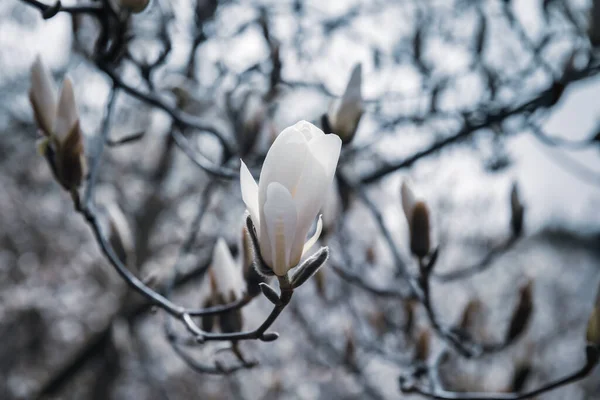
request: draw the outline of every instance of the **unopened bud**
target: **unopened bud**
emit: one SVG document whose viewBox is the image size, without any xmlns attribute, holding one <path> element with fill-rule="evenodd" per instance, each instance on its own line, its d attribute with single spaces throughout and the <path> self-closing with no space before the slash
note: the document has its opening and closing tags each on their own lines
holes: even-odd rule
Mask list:
<svg viewBox="0 0 600 400">
<path fill-rule="evenodd" d="M 281 305 L 281 301 L 279 295 L 271 286 L 266 283 L 262 282 L 264 283 L 260 283 L 260 288 L 264 296 L 272 303 L 277 306 Z"/>
<path fill-rule="evenodd" d="M 420 333 L 415 344 L 415 348 L 414 359 L 419 361 L 424 362 L 429 358 L 430 350 L 430 339 L 431 334 L 430 334 L 429 330 L 425 329 L 420 332 Z"/>
<path fill-rule="evenodd" d="M 86 172 L 86 165 L 83 147 L 83 136 L 80 129 L 79 118 L 73 87 L 70 79 L 65 77 L 59 98 L 57 100 L 54 82 L 48 69 L 38 55 L 32 66 L 31 71 L 31 87 L 29 96 L 36 122 L 40 130 L 44 136 L 44 140 L 38 143 L 38 150 L 45 156 L 56 179 L 66 190 L 73 191 L 81 185 Z"/>
<path fill-rule="evenodd" d="M 291 279 L 291 284 L 293 288 L 297 288 L 307 281 L 310 277 L 316 273 L 319 268 L 324 264 L 327 259 L 329 255 L 329 249 L 325 246 L 320 249 L 313 255 L 307 259 L 299 266 L 294 274 Z"/>
<path fill-rule="evenodd" d="M 149 0 L 118 0 L 118 3 L 121 8 L 129 11 L 133 13 L 139 13 L 143 11 L 148 5 L 149 4 Z"/>
<path fill-rule="evenodd" d="M 328 113 L 322 117 L 322 122 L 323 128 L 326 133 L 332 132 L 338 135 L 342 140 L 343 145 L 351 142 L 355 135 L 363 112 L 362 96 L 361 92 L 362 78 L 362 68 L 360 63 L 354 66 L 344 93 L 342 97 L 332 102 Z"/>
<path fill-rule="evenodd" d="M 513 312 L 511 322 L 505 338 L 505 343 L 510 344 L 520 336 L 525 330 L 529 322 L 533 309 L 532 281 L 530 281 L 520 289 L 520 296 L 519 301 Z"/>
<path fill-rule="evenodd" d="M 410 246 L 413 254 L 420 258 L 424 258 L 430 252 L 430 235 L 429 212 L 425 203 L 421 201 L 416 203 L 413 209 L 410 230 L 411 237 L 410 238 Z"/>
<path fill-rule="evenodd" d="M 513 235 L 516 237 L 521 235 L 523 229 L 524 211 L 524 207 L 522 204 L 520 199 L 518 187 L 516 183 L 514 183 L 511 190 L 510 200 L 511 210 L 511 226 Z"/>
<path fill-rule="evenodd" d="M 426 204 L 423 200 L 417 200 L 409 181 L 403 181 L 401 188 L 401 197 L 403 210 L 409 226 L 410 244 L 411 252 L 416 256 L 422 259 L 429 254 L 431 245 L 430 234 L 430 221 L 429 210 Z"/>
</svg>

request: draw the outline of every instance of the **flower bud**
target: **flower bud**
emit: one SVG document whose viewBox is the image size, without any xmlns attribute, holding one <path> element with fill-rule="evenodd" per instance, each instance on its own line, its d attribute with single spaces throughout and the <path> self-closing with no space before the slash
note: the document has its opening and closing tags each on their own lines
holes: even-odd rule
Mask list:
<svg viewBox="0 0 600 400">
<path fill-rule="evenodd" d="M 223 238 L 219 238 L 215 246 L 213 253 L 213 261 L 209 271 L 209 275 L 211 279 L 212 305 L 222 305 L 231 303 L 242 298 L 244 294 L 244 284 L 240 268 L 236 264 Z M 243 324 L 241 309 L 235 309 L 218 315 L 219 326 L 222 332 L 227 333 L 240 331 Z"/>
<path fill-rule="evenodd" d="M 506 344 L 510 344 L 523 334 L 527 327 L 531 317 L 533 309 L 532 281 L 528 281 L 525 285 L 521 287 L 519 301 L 514 310 L 509 328 L 506 333 L 505 342 Z"/>
<path fill-rule="evenodd" d="M 118 0 L 118 4 L 121 9 L 127 10 L 133 13 L 139 13 L 143 11 L 148 5 L 149 4 L 149 0 Z"/>
<path fill-rule="evenodd" d="M 429 254 L 431 246 L 430 233 L 430 219 L 428 207 L 423 200 L 417 200 L 410 184 L 406 181 L 403 181 L 401 189 L 401 193 L 403 210 L 409 226 L 410 242 L 410 248 L 412 253 L 419 258 L 424 258 Z"/>
<path fill-rule="evenodd" d="M 415 348 L 414 359 L 422 362 L 426 362 L 429 357 L 430 353 L 430 349 L 431 335 L 430 331 L 424 328 L 419 334 L 417 340 L 415 344 Z"/>
<path fill-rule="evenodd" d="M 328 247 L 322 247 L 313 255 L 307 259 L 298 267 L 291 280 L 291 284 L 294 289 L 300 286 L 305 282 L 313 275 L 317 272 L 320 267 L 324 264 L 327 259 L 329 255 L 329 251 Z"/>
<path fill-rule="evenodd" d="M 322 121 L 323 129 L 327 132 L 332 132 L 338 135 L 342 140 L 342 144 L 348 144 L 353 138 L 355 134 L 363 112 L 363 108 L 361 91 L 362 77 L 362 68 L 361 64 L 357 64 L 353 69 L 344 93 L 342 97 L 333 101 L 327 114 L 323 116 Z"/>
<path fill-rule="evenodd" d="M 29 96 L 36 122 L 44 138 L 38 144 L 38 149 L 47 160 L 56 179 L 65 189 L 71 191 L 80 186 L 86 173 L 86 165 L 83 146 L 83 136 L 80 129 L 78 113 L 72 84 L 69 78 L 64 79 L 60 97 L 57 102 L 53 79 L 49 71 L 38 55 L 32 66 L 31 71 L 31 87 Z"/>
<path fill-rule="evenodd" d="M 410 245 L 412 253 L 420 258 L 424 258 L 429 253 L 430 247 L 430 237 L 429 212 L 425 202 L 420 201 L 415 204 L 413 209 L 411 223 L 411 232 Z"/>
<path fill-rule="evenodd" d="M 524 207 L 521 202 L 518 187 L 516 181 L 512 186 L 510 198 L 511 212 L 511 227 L 513 235 L 516 237 L 521 235 L 523 229 L 524 211 Z"/>
</svg>

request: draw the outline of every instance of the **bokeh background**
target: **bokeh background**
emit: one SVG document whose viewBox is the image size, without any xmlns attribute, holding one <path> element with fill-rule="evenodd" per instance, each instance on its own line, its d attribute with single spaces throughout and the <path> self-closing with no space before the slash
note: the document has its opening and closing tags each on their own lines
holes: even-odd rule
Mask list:
<svg viewBox="0 0 600 400">
<path fill-rule="evenodd" d="M 466 361 L 454 352 L 442 377 L 447 389 L 459 391 L 507 391 L 532 389 L 577 369 L 584 361 L 585 329 L 600 280 L 599 52 L 594 49 L 592 1 L 467 0 L 421 1 L 254 1 L 152 0 L 146 11 L 129 17 L 127 52 L 113 63 L 122 80 L 218 128 L 231 142 L 243 143 L 245 116 L 256 120 L 256 142 L 241 156 L 256 172 L 274 135 L 302 118 L 318 124 L 333 98 L 341 95 L 354 64 L 362 63 L 365 110 L 353 142 L 344 148 L 339 170 L 358 181 L 379 168 L 418 156 L 377 180 L 360 185 L 374 203 L 409 271 L 417 272 L 410 254 L 399 189 L 402 179 L 410 177 L 431 208 L 435 240 L 440 252 L 432 283 L 433 306 L 445 325 L 457 325 L 470 305 L 468 329 L 477 342 L 496 343 L 504 336 L 523 285 L 532 281 L 533 311 L 522 336 L 504 350 Z M 165 332 L 165 313 L 151 309 L 120 280 L 100 251 L 87 224 L 74 210 L 70 197 L 54 180 L 46 162 L 36 151 L 37 134 L 28 100 L 29 68 L 39 53 L 60 82 L 66 74 L 73 79 L 87 150 L 96 146 L 112 81 L 94 63 L 93 47 L 99 27 L 89 18 L 60 13 L 47 21 L 25 1 L 5 0 L 0 7 L 0 399 L 288 399 L 413 398 L 399 392 L 398 377 L 414 366 L 420 341 L 426 340 L 426 361 L 446 346 L 431 328 L 423 309 L 393 296 L 379 296 L 339 274 L 338 267 L 376 288 L 400 290 L 406 285 L 395 273 L 395 262 L 373 214 L 356 193 L 345 190 L 331 214 L 334 222 L 321 242 L 330 246 L 332 258 L 321 274 L 300 289 L 273 328 L 282 336 L 274 343 L 243 342 L 242 351 L 261 364 L 225 376 L 196 373 L 172 350 Z M 244 210 L 238 180 L 221 180 L 208 196 L 204 189 L 213 178 L 190 161 L 171 139 L 172 122 L 166 112 L 120 92 L 110 135 L 114 140 L 143 132 L 141 140 L 106 148 L 96 194 L 101 216 L 107 216 L 115 206 L 132 233 L 130 268 L 159 288 L 173 276 L 175 265 L 181 278 L 174 298 L 185 305 L 201 306 L 201 282 L 217 238 L 222 236 L 239 255 Z M 541 399 L 600 399 L 600 372 L 598 368 L 588 378 L 539 397 Z M 224 161 L 217 140 L 198 129 L 185 130 L 191 148 L 215 164 Z M 525 208 L 524 234 L 511 238 L 509 195 L 515 181 Z M 221 344 L 185 350 L 204 363 L 231 362 Z M 268 301 L 259 297 L 243 310 L 246 328 L 257 326 L 269 311 Z M 481 263 L 483 270 L 459 279 L 443 279 L 448 274 Z M 199 207 L 207 211 L 195 222 Z M 184 334 L 177 321 L 171 327 Z M 162 63 L 149 68 L 163 54 Z"/>
</svg>

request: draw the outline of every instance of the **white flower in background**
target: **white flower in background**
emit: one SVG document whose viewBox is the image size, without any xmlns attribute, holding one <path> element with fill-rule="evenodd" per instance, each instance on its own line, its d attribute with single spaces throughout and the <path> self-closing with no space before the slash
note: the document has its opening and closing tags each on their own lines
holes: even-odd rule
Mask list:
<svg viewBox="0 0 600 400">
<path fill-rule="evenodd" d="M 404 180 L 401 187 L 402 207 L 409 226 L 411 252 L 419 258 L 423 258 L 429 253 L 430 247 L 430 232 L 429 211 L 427 205 L 424 200 L 417 199 L 409 181 Z"/>
<path fill-rule="evenodd" d="M 213 255 L 210 273 L 211 273 L 214 281 L 213 294 L 213 298 L 219 298 L 224 303 L 232 302 L 239 299 L 244 295 L 245 285 L 241 267 L 235 261 L 224 239 L 219 237 L 213 250 Z"/>
<path fill-rule="evenodd" d="M 332 133 L 327 135 L 314 125 L 306 121 L 301 121 L 283 130 L 275 140 L 268 152 L 263 165 L 258 186 L 243 161 L 241 167 L 241 184 L 242 196 L 257 232 L 262 260 L 279 276 L 284 276 L 290 268 L 297 266 L 303 254 L 317 241 L 323 226 L 320 218 L 314 235 L 306 242 L 306 236 L 325 200 L 325 196 L 332 182 L 341 150 L 341 139 Z"/>
<path fill-rule="evenodd" d="M 353 69 L 344 93 L 342 97 L 333 101 L 327 114 L 327 120 L 330 129 L 340 137 L 344 144 L 349 143 L 355 135 L 360 119 L 363 113 L 363 107 L 361 91 L 362 79 L 362 69 L 361 64 L 357 64 Z"/>
<path fill-rule="evenodd" d="M 68 190 L 72 189 L 80 185 L 85 173 L 85 162 L 83 148 L 83 139 L 79 124 L 79 117 L 72 85 L 69 78 L 64 79 L 60 97 L 56 98 L 56 88 L 49 70 L 38 56 L 32 66 L 31 71 L 31 88 L 29 94 L 30 101 L 32 105 L 36 121 L 45 138 L 40 144 L 40 151 L 47 159 L 58 181 Z"/>
</svg>

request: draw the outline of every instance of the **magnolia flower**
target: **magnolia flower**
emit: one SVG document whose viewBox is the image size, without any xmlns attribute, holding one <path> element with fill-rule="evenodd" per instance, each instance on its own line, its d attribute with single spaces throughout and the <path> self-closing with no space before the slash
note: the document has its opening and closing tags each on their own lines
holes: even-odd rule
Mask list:
<svg viewBox="0 0 600 400">
<path fill-rule="evenodd" d="M 209 307 L 226 304 L 233 302 L 240 299 L 244 296 L 244 281 L 242 275 L 242 270 L 233 258 L 225 241 L 223 238 L 219 238 L 213 250 L 213 254 L 212 263 L 208 271 L 210 289 L 208 289 L 206 282 L 201 289 L 206 297 L 203 303 L 203 307 Z M 235 332 L 241 330 L 243 322 L 241 309 L 235 309 L 220 314 L 218 317 L 218 324 L 222 332 Z M 211 315 L 207 315 L 202 318 L 203 331 L 211 331 L 215 321 L 215 317 Z"/>
<path fill-rule="evenodd" d="M 57 101 L 55 84 L 49 70 L 38 56 L 32 66 L 31 73 L 31 87 L 29 95 L 37 124 L 40 130 L 45 137 L 40 144 L 40 151 L 47 159 L 57 180 L 68 190 L 73 189 L 80 185 L 85 173 L 85 162 L 83 148 L 83 139 L 79 124 L 79 118 L 72 85 L 69 78 L 64 79 L 60 97 Z"/>
<path fill-rule="evenodd" d="M 355 135 L 363 110 L 361 90 L 362 70 L 361 64 L 357 64 L 354 68 L 352 72 L 344 93 L 342 97 L 333 101 L 327 114 L 324 125 L 329 125 L 324 129 L 330 130 L 340 136 L 344 144 L 349 143 Z"/>
<path fill-rule="evenodd" d="M 326 134 L 310 122 L 301 121 L 283 130 L 269 150 L 263 165 L 258 186 L 243 161 L 241 167 L 241 186 L 242 196 L 256 230 L 260 248 L 260 254 L 265 264 L 278 276 L 283 276 L 292 268 L 298 265 L 303 254 L 314 245 L 321 233 L 322 222 L 320 217 L 315 234 L 306 242 L 306 236 L 324 202 L 326 193 L 332 183 L 341 148 L 341 140 L 337 135 Z"/>
<path fill-rule="evenodd" d="M 409 226 L 411 252 L 419 258 L 423 258 L 429 253 L 430 247 L 430 234 L 429 211 L 426 203 L 422 200 L 417 200 L 410 183 L 405 180 L 402 184 L 401 189 L 402 204 L 403 210 Z"/>
<path fill-rule="evenodd" d="M 236 263 L 224 239 L 219 237 L 214 248 L 211 268 L 211 272 L 214 278 L 213 294 L 217 297 L 222 297 L 225 302 L 231 302 L 241 298 L 244 294 L 244 282 L 242 274 L 242 269 Z"/>
</svg>

